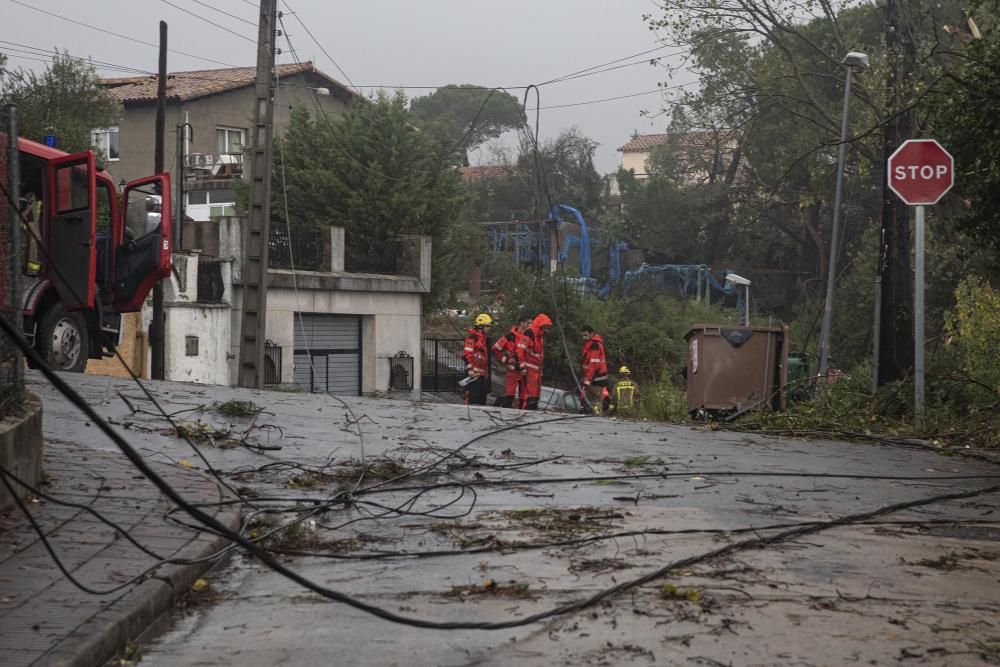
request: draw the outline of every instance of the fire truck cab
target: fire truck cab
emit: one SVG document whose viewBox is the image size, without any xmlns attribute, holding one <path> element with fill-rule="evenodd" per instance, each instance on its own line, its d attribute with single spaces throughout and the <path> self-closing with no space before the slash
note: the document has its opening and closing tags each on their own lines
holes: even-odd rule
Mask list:
<svg viewBox="0 0 1000 667">
<path fill-rule="evenodd" d="M 170 274 L 171 252 L 170 175 L 163 173 L 132 181 L 119 193 L 111 176 L 96 164 L 94 152 L 68 154 L 36 142 L 19 138 L 21 185 L 18 206 L 22 215 L 22 272 L 24 331 L 37 350 L 55 368 L 82 373 L 89 358 L 112 356 L 121 336 L 122 313 L 139 311 L 154 284 Z"/>
</svg>

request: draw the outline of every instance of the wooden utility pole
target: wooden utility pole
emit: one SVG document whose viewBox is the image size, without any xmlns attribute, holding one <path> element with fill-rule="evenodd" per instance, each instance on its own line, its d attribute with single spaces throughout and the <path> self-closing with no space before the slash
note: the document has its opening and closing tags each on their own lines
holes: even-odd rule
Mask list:
<svg viewBox="0 0 1000 667">
<path fill-rule="evenodd" d="M 877 383 L 881 385 L 904 377 L 914 365 L 913 318 L 913 282 L 910 259 L 911 247 L 909 216 L 909 207 L 889 190 L 887 160 L 902 143 L 913 137 L 915 122 L 913 110 L 906 108 L 912 104 L 913 92 L 912 82 L 915 63 L 915 45 L 902 23 L 900 0 L 886 0 L 885 39 L 889 70 L 887 84 L 888 102 L 886 113 L 888 118 L 883 128 L 883 197 L 880 260 L 879 265 L 882 271 L 880 277 L 881 299 L 877 329 L 879 337 L 878 346 L 879 358 Z"/>
<path fill-rule="evenodd" d="M 270 232 L 270 215 L 275 53 L 276 23 L 276 0 L 260 0 L 260 10 L 256 81 L 249 172 L 249 205 L 242 295 L 241 338 L 238 375 L 239 386 L 261 388 L 263 379 L 268 267 L 268 252 Z"/>
<path fill-rule="evenodd" d="M 167 23 L 161 20 L 159 24 L 160 31 L 157 100 L 155 126 L 154 174 L 158 174 L 164 171 L 166 93 L 167 77 Z M 153 288 L 153 313 L 149 331 L 149 336 L 151 351 L 151 378 L 156 379 L 165 379 L 165 317 L 163 305 L 163 289 L 162 280 L 156 282 Z M 169 198 L 172 193 L 162 192 L 160 197 Z M 161 224 L 167 223 L 161 220 Z"/>
</svg>

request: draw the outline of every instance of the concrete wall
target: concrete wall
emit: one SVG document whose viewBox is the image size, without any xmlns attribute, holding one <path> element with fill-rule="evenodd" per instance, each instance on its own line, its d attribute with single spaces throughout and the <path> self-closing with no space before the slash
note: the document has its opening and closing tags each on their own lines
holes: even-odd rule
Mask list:
<svg viewBox="0 0 1000 667">
<path fill-rule="evenodd" d="M 165 337 L 165 377 L 170 380 L 222 385 L 231 385 L 229 361 L 231 335 L 232 283 L 230 262 L 222 261 L 222 278 L 225 289 L 221 303 L 202 303 L 197 301 L 199 252 L 173 253 L 173 273 L 164 287 Z M 189 350 L 189 337 L 197 349 Z"/>
<path fill-rule="evenodd" d="M 43 448 L 42 425 L 42 401 L 36 396 L 27 392 L 25 399 L 23 412 L 0 420 L 0 466 L 31 486 L 38 486 L 42 481 L 42 460 Z M 15 503 L 14 497 L 8 492 L 5 485 L 0 482 L 0 512 Z M 15 482 L 11 481 L 17 496 L 23 498 L 29 496 L 29 491 Z"/>
<path fill-rule="evenodd" d="M 164 163 L 168 170 L 175 162 L 176 126 L 186 120 L 192 125 L 194 135 L 189 148 L 190 153 L 217 154 L 216 128 L 220 126 L 245 129 L 247 143 L 251 141 L 254 93 L 253 85 L 243 88 L 184 102 L 167 103 Z M 132 180 L 153 173 L 156 105 L 128 105 L 119 124 L 120 159 L 104 165 L 117 183 L 121 178 Z M 284 133 L 288 126 L 291 108 L 298 105 L 316 114 L 316 98 L 331 117 L 343 114 L 346 104 L 342 98 L 324 95 L 315 96 L 306 86 L 331 88 L 324 78 L 308 73 L 283 78 L 275 105 L 275 133 Z"/>
</svg>

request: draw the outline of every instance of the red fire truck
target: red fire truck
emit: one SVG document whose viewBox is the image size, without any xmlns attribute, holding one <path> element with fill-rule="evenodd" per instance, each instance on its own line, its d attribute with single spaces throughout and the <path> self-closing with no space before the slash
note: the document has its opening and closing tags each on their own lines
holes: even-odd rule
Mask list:
<svg viewBox="0 0 1000 667">
<path fill-rule="evenodd" d="M 19 139 L 21 184 L 19 208 L 42 243 L 41 248 L 26 228 L 22 234 L 22 258 L 25 332 L 38 351 L 56 368 L 82 373 L 89 359 L 112 355 L 121 335 L 121 314 L 140 310 L 154 283 L 170 274 L 171 248 L 170 179 L 166 172 L 127 183 L 120 194 L 111 176 L 96 164 L 94 152 L 69 154 L 29 140 Z"/>
</svg>

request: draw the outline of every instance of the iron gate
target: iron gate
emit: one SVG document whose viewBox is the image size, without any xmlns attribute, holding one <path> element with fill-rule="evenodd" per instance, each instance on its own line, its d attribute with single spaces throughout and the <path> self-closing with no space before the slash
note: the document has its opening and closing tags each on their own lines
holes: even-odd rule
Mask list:
<svg viewBox="0 0 1000 667">
<path fill-rule="evenodd" d="M 425 338 L 422 342 L 423 350 L 422 359 L 421 390 L 428 392 L 451 392 L 459 390 L 457 382 L 466 376 L 466 363 L 463 356 L 464 339 L 451 339 Z"/>
</svg>

